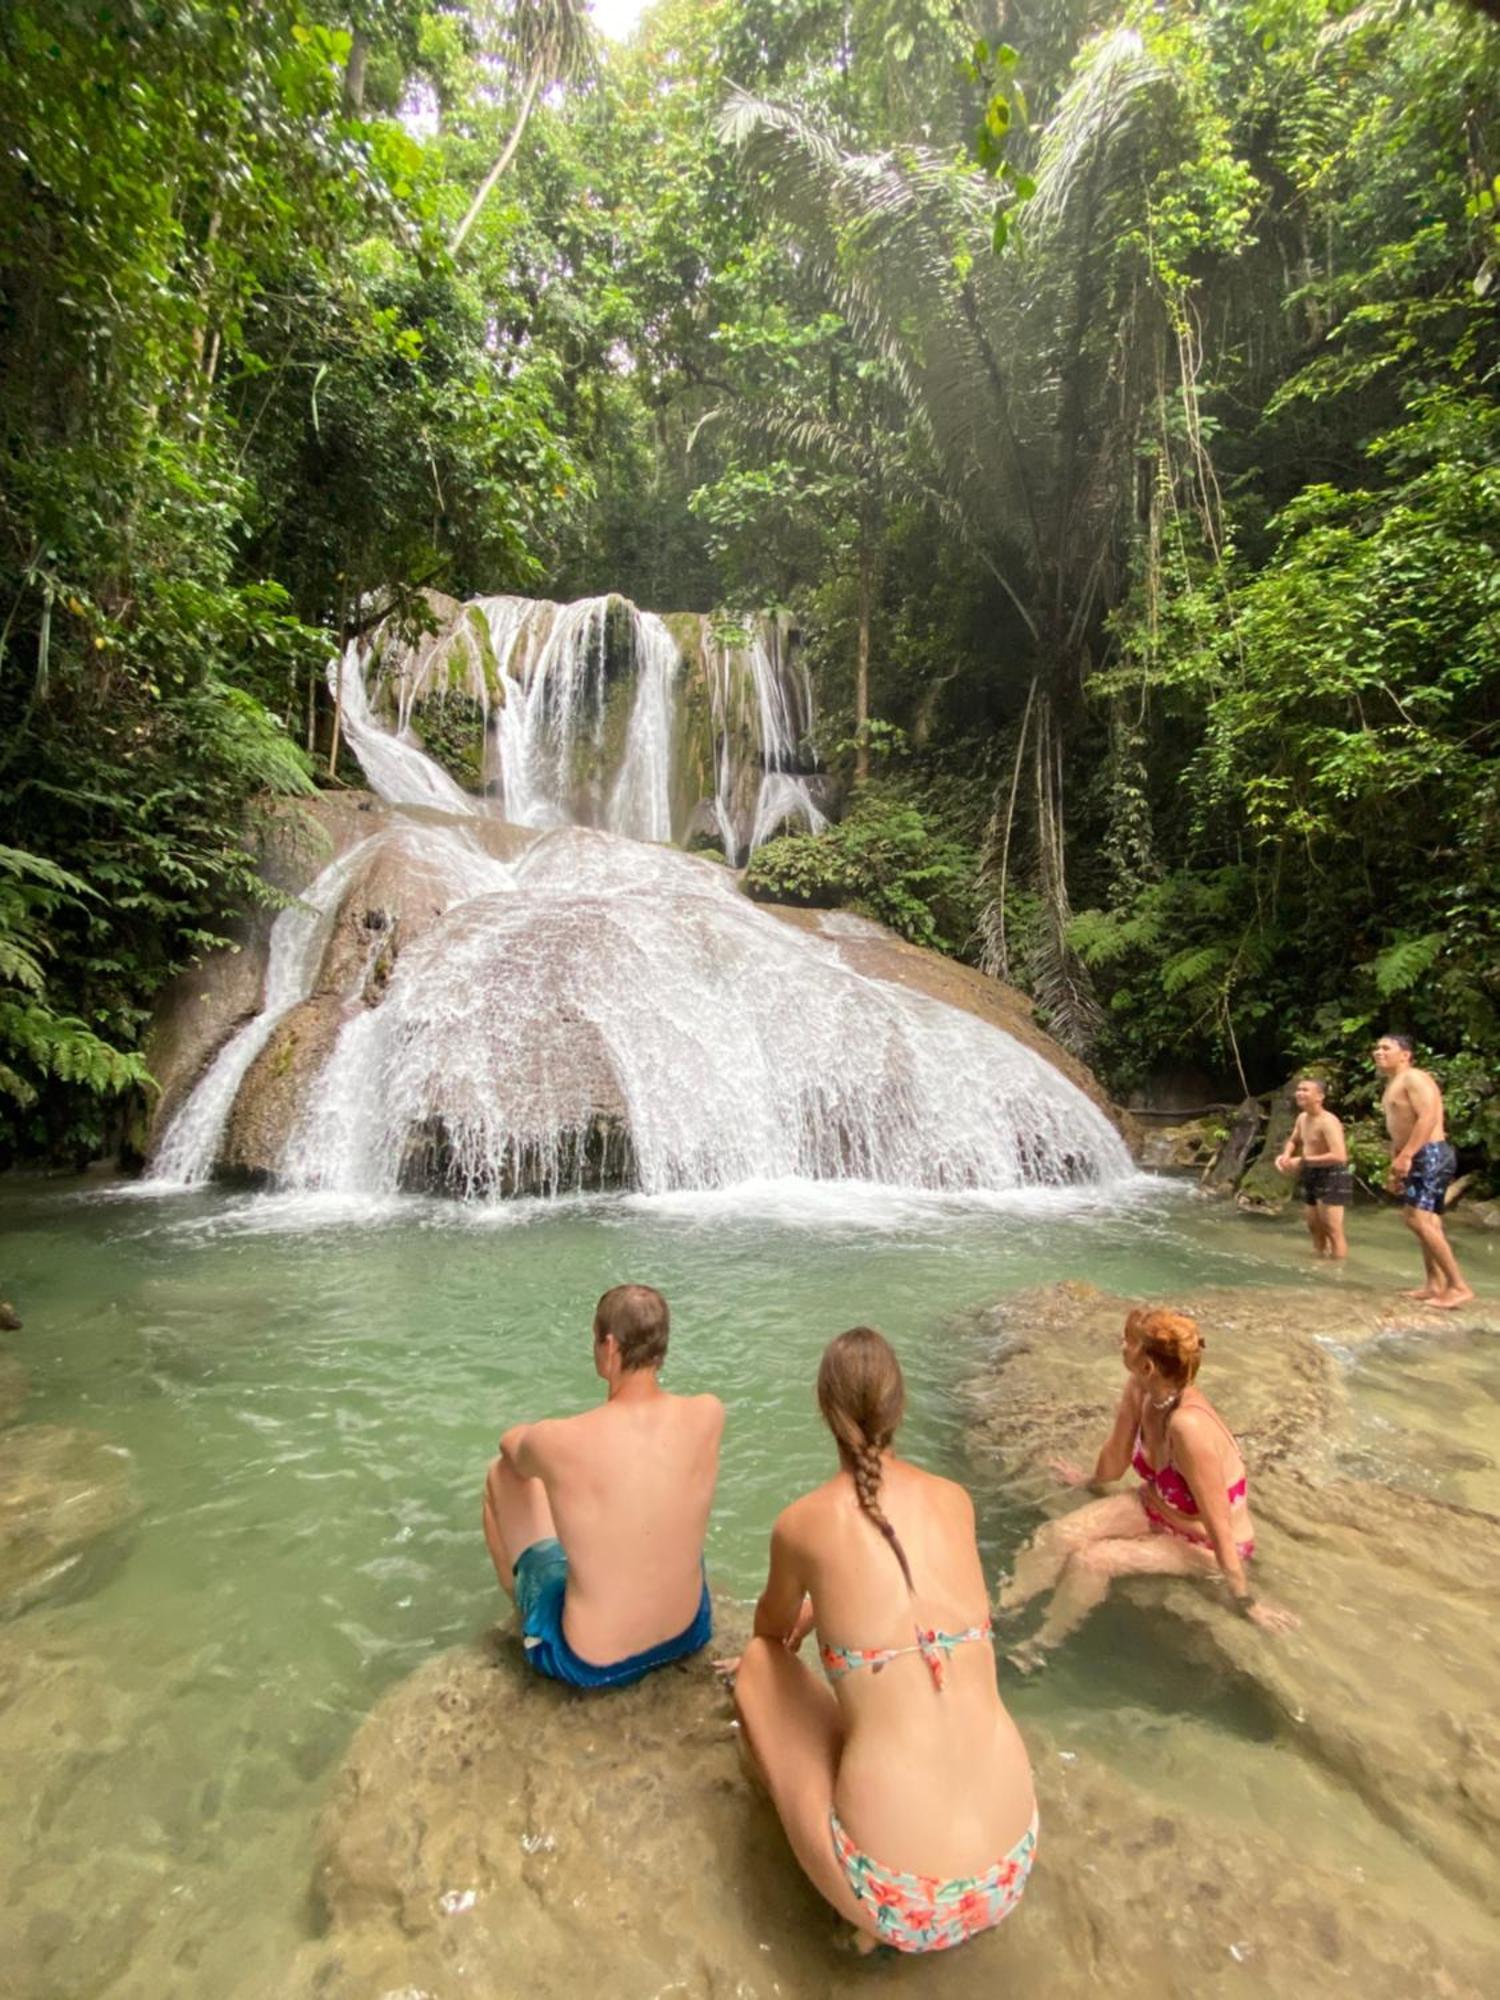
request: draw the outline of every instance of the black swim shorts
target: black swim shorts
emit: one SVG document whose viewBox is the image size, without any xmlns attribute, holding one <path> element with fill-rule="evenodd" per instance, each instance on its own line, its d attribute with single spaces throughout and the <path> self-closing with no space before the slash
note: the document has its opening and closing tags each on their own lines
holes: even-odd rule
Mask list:
<svg viewBox="0 0 1500 2000">
<path fill-rule="evenodd" d="M 1404 1205 L 1439 1214 L 1443 1211 L 1445 1194 L 1456 1173 L 1457 1164 L 1455 1148 L 1445 1141 L 1426 1144 L 1414 1154 L 1404 1182 L 1401 1198 Z"/>
<path fill-rule="evenodd" d="M 1301 1200 L 1307 1205 L 1327 1205 L 1348 1206 L 1352 1199 L 1353 1187 L 1351 1170 L 1348 1164 L 1302 1167 L 1300 1183 Z"/>
</svg>

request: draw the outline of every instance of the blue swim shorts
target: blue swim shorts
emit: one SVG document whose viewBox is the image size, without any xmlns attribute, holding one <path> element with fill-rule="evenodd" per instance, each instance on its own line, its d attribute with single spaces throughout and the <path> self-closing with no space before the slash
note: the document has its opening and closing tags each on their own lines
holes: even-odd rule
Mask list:
<svg viewBox="0 0 1500 2000">
<path fill-rule="evenodd" d="M 1445 1141 L 1426 1144 L 1414 1154 L 1404 1182 L 1401 1198 L 1404 1205 L 1440 1215 L 1443 1211 L 1445 1194 L 1456 1173 L 1457 1163 L 1455 1148 Z"/>
<path fill-rule="evenodd" d="M 514 1565 L 515 1598 L 522 1625 L 523 1647 L 533 1669 L 562 1683 L 583 1689 L 629 1686 L 657 1668 L 698 1651 L 709 1642 L 712 1630 L 711 1603 L 705 1578 L 697 1615 L 682 1633 L 647 1650 L 609 1665 L 586 1661 L 573 1650 L 562 1633 L 568 1568 L 567 1555 L 557 1538 L 545 1538 L 523 1550 Z"/>
</svg>

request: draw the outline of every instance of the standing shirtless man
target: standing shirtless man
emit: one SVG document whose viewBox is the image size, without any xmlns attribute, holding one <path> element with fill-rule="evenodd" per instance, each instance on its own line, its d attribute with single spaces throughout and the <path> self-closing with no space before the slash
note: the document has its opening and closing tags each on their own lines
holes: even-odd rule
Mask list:
<svg viewBox="0 0 1500 2000">
<path fill-rule="evenodd" d="M 658 1381 L 670 1334 L 668 1302 L 651 1286 L 616 1286 L 599 1299 L 593 1327 L 594 1366 L 608 1390 L 603 1405 L 576 1416 L 515 1425 L 505 1433 L 486 1480 L 482 1522 L 500 1584 L 518 1605 L 526 1654 L 533 1669 L 575 1687 L 627 1686 L 654 1669 L 702 1648 L 712 1634 L 703 1552 L 724 1420 L 724 1406 L 712 1395 L 681 1397 L 666 1392 Z"/>
<path fill-rule="evenodd" d="M 1425 1283 L 1407 1295 L 1439 1309 L 1454 1309 L 1473 1298 L 1445 1236 L 1442 1215 L 1446 1191 L 1456 1171 L 1456 1154 L 1446 1139 L 1442 1094 L 1433 1076 L 1413 1065 L 1413 1045 L 1409 1035 L 1388 1033 L 1373 1046 L 1375 1069 L 1386 1079 L 1382 1108 L 1392 1149 L 1388 1190 L 1402 1196 L 1404 1219 L 1418 1239 L 1423 1256 Z"/>
<path fill-rule="evenodd" d="M 1343 1123 L 1325 1106 L 1326 1087 L 1318 1078 L 1304 1077 L 1296 1082 L 1294 1095 L 1299 1114 L 1284 1150 L 1275 1161 L 1276 1169 L 1284 1175 L 1300 1173 L 1300 1191 L 1314 1254 L 1340 1261 L 1348 1255 L 1344 1229 L 1344 1212 L 1353 1192 Z"/>
</svg>

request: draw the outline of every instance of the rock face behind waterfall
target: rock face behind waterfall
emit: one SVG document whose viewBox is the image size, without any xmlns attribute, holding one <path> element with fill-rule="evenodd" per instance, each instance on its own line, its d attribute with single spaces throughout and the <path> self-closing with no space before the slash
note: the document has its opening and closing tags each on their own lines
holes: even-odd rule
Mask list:
<svg viewBox="0 0 1500 2000">
<path fill-rule="evenodd" d="M 720 865 L 582 832 L 535 833 L 427 814 L 418 828 L 387 820 L 342 862 L 348 873 L 327 917 L 308 992 L 281 1013 L 238 1085 L 213 1152 L 217 1172 L 244 1182 L 506 1194 L 630 1186 L 724 1185 L 765 1172 L 898 1179 L 921 1185 L 987 1185 L 985 1162 L 998 1145 L 1002 1180 L 1088 1178 L 1112 1137 L 1097 1084 L 1036 1028 L 1022 997 L 857 919 L 847 935 L 822 935 L 808 912 L 770 914 L 742 898 Z M 925 1035 L 956 1035 L 960 1063 L 1032 1062 L 1083 1115 L 1075 1154 L 1066 1110 L 1047 1096 L 1008 1152 L 991 1126 L 941 1132 L 913 1120 L 910 1098 L 931 1090 L 942 1053 L 924 1048 Z M 182 1004 L 201 1009 L 213 988 L 212 961 Z M 242 1010 L 244 955 L 220 960 Z M 187 1045 L 169 1008 L 159 1033 L 167 1050 Z M 992 1038 L 962 1024 L 971 1016 L 1005 1032 Z"/>
<path fill-rule="evenodd" d="M 376 1195 L 411 1188 L 482 1196 L 634 1187 L 652 1193 L 788 1180 L 845 1180 L 958 1193 L 1109 1179 L 1129 1160 L 1098 1086 L 1037 1030 L 1020 998 L 852 917 L 783 922 L 746 900 L 728 868 L 668 843 L 707 812 L 728 856 L 747 850 L 788 821 L 822 822 L 796 753 L 811 724 L 811 695 L 779 626 L 726 635 L 698 620 L 696 665 L 667 623 L 613 598 L 562 606 L 502 597 L 446 610 L 441 634 L 350 649 L 332 675 L 347 737 L 378 799 L 294 809 L 287 825 L 313 823 L 326 862 L 295 881 L 279 848 L 273 862 L 298 899 L 250 932 L 220 980 L 205 966 L 163 1008 L 152 1057 L 164 1087 L 151 1164 L 157 1180 L 188 1185 L 211 1177 Z M 479 729 L 486 797 L 466 789 L 422 747 L 420 728 L 438 740 L 450 701 Z"/>
</svg>

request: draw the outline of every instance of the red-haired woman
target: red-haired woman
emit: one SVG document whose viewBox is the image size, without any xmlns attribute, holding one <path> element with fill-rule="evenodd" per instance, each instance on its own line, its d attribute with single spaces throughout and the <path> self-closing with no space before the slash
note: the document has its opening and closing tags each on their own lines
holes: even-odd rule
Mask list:
<svg viewBox="0 0 1500 2000">
<path fill-rule="evenodd" d="M 1141 1484 L 1129 1493 L 1103 1498 L 1046 1524 L 1023 1551 L 998 1600 L 1003 1611 L 1015 1610 L 1045 1590 L 1056 1588 L 1042 1628 L 1011 1657 L 1022 1668 L 1034 1666 L 1104 1599 L 1113 1578 L 1139 1573 L 1223 1578 L 1233 1604 L 1252 1621 L 1273 1632 L 1293 1629 L 1297 1619 L 1254 1595 L 1245 1569 L 1255 1550 L 1245 1465 L 1232 1431 L 1195 1383 L 1205 1345 L 1193 1319 L 1162 1309 L 1137 1309 L 1128 1315 L 1120 1345 L 1127 1377 L 1112 1430 L 1091 1475 L 1064 1460 L 1053 1467 L 1070 1485 L 1107 1484 L 1135 1469 Z"/>
<path fill-rule="evenodd" d="M 1027 1751 L 998 1694 L 986 1585 L 965 1489 L 898 1459 L 891 1446 L 904 1409 L 904 1383 L 895 1354 L 879 1332 L 859 1327 L 834 1339 L 821 1359 L 817 1400 L 839 1450 L 839 1472 L 783 1511 L 773 1529 L 769 1578 L 756 1610 L 753 1637 L 736 1667 L 735 1700 L 747 1747 L 772 1797 L 798 1862 L 825 1899 L 871 1940 L 913 1953 L 944 1949 L 996 1924 L 1014 1908 L 1027 1881 L 1037 1836 L 1034 1795 Z M 827 1684 L 799 1660 L 796 1650 L 816 1624 Z"/>
</svg>

